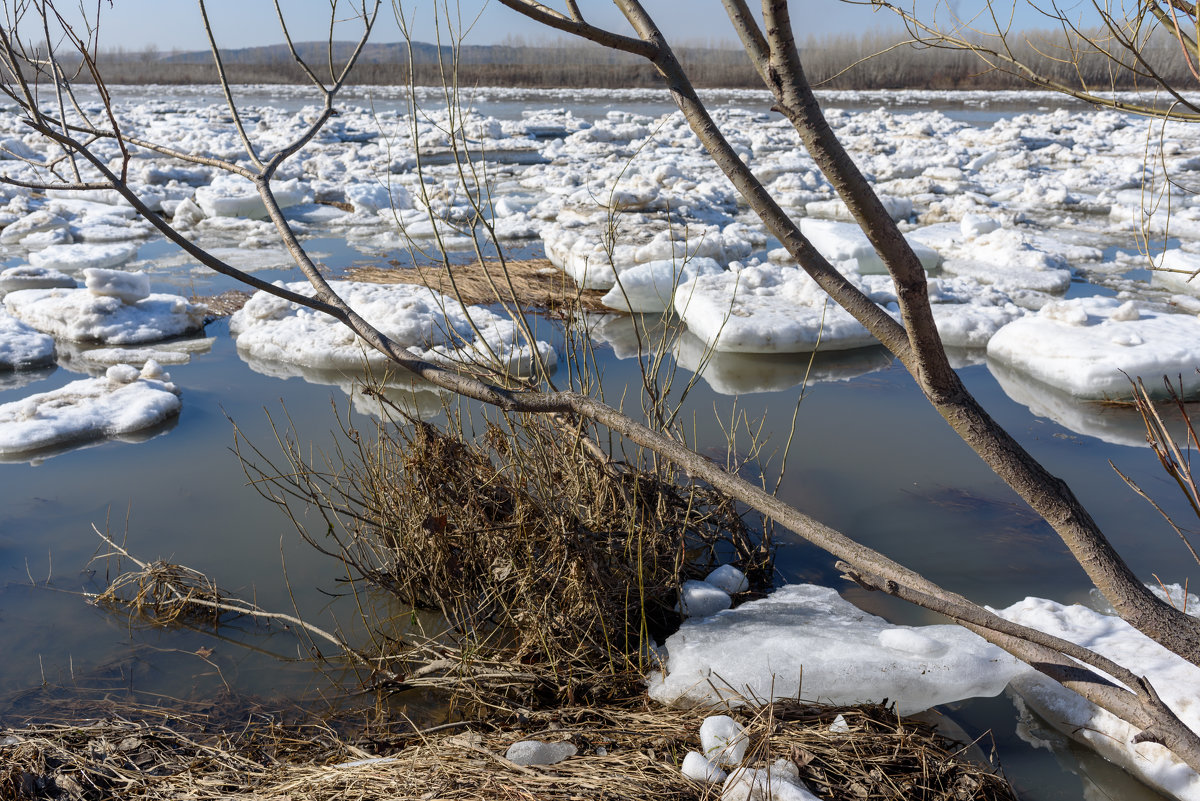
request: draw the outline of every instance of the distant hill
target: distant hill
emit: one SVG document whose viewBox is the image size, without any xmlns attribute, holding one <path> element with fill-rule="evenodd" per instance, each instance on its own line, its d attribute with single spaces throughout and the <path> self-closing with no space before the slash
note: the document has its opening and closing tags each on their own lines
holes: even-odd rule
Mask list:
<svg viewBox="0 0 1200 801">
<path fill-rule="evenodd" d="M 575 61 L 582 57 L 592 63 L 632 63 L 639 59 L 586 43 L 569 47 L 540 47 L 497 45 L 463 45 L 456 50 L 459 63 L 471 65 L 565 61 Z M 285 44 L 220 50 L 225 64 L 280 64 L 293 62 L 293 56 Z M 360 64 L 403 64 L 408 62 L 410 44 L 403 42 L 390 43 L 367 43 L 360 57 Z M 436 64 L 440 58 L 447 63 L 455 56 L 455 50 L 449 46 L 414 41 L 411 45 L 412 59 L 417 64 Z M 294 46 L 301 58 L 310 63 L 323 63 L 328 60 L 329 43 L 324 41 L 298 42 Z M 169 64 L 210 64 L 213 58 L 209 50 L 162 54 L 155 60 Z M 333 44 L 334 61 L 345 61 L 352 55 L 356 42 L 336 40 Z M 139 59 L 140 54 L 130 54 Z"/>
</svg>

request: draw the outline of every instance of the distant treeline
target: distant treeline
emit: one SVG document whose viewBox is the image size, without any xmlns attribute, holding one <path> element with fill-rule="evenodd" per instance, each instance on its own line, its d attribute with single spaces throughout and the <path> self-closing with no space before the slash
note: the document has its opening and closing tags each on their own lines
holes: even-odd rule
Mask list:
<svg viewBox="0 0 1200 801">
<path fill-rule="evenodd" d="M 355 83 L 391 86 L 415 81 L 419 85 L 438 85 L 452 74 L 459 85 L 620 88 L 657 86 L 661 82 L 651 66 L 638 58 L 590 45 L 565 42 L 557 45 L 523 45 L 465 46 L 457 50 L 428 44 L 370 44 L 356 67 Z M 991 69 L 973 52 L 898 44 L 896 39 L 880 34 L 810 38 L 800 52 L 810 81 L 825 89 L 1002 89 L 1027 87 L 1027 83 L 1014 75 Z M 150 50 L 134 53 L 118 50 L 100 54 L 100 67 L 109 83 L 214 83 L 218 77 L 209 52 L 163 54 Z M 1048 37 L 1042 42 L 1013 41 L 1012 52 L 1042 73 L 1061 83 L 1098 89 L 1149 87 L 1145 79 L 1114 67 L 1112 62 L 1096 52 L 1073 61 L 1058 56 L 1069 51 Z M 676 51 L 697 87 L 756 88 L 762 85 L 742 51 L 717 47 L 680 47 Z M 228 77 L 235 83 L 300 83 L 306 80 L 286 47 L 276 46 L 222 51 Z M 1174 40 L 1165 36 L 1146 45 L 1142 54 L 1167 81 L 1186 88 L 1194 82 Z M 296 48 L 309 63 L 328 73 L 329 55 L 326 43 L 300 43 Z M 351 44 L 337 42 L 332 50 L 335 69 L 347 59 Z"/>
</svg>

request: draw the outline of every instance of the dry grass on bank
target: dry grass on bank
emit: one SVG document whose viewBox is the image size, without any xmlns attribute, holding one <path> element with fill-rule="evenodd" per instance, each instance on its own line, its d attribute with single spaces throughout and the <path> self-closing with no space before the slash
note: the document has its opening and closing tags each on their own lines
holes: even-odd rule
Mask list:
<svg viewBox="0 0 1200 801">
<path fill-rule="evenodd" d="M 457 296 L 465 304 L 486 304 L 498 301 L 525 309 L 556 311 L 576 308 L 592 311 L 612 311 L 600 303 L 603 292 L 579 289 L 570 278 L 546 258 L 525 260 L 509 260 L 502 265 L 498 262 L 455 264 L 450 270 L 442 266 L 390 267 L 355 266 L 347 270 L 345 277 L 350 280 L 384 283 L 407 283 L 422 284 L 450 296 Z"/>
<path fill-rule="evenodd" d="M 498 726 L 482 723 L 424 735 L 402 726 L 348 737 L 321 723 L 285 724 L 258 713 L 216 728 L 208 715 L 192 712 L 167 713 L 146 707 L 123 708 L 110 702 L 102 719 L 80 719 L 0 730 L 0 799 L 68 799 L 72 801 L 251 798 L 308 801 L 333 799 L 581 801 L 588 798 L 651 801 L 718 798 L 720 790 L 684 778 L 678 768 L 686 751 L 698 749 L 702 712 L 675 709 L 569 708 L 527 715 L 519 724 Z M 944 740 L 928 723 L 900 718 L 884 707 L 829 708 L 782 702 L 762 708 L 732 713 L 746 725 L 753 745 L 748 762 L 764 767 L 780 757 L 795 762 L 810 789 L 829 800 L 894 799 L 908 801 L 1006 801 L 1015 797 L 1006 782 L 987 768 L 964 757 L 964 747 Z M 525 738 L 572 742 L 579 754 L 552 766 L 518 766 L 503 758 L 509 744 Z M 850 727 L 846 733 L 831 733 L 828 726 L 841 713 Z"/>
</svg>

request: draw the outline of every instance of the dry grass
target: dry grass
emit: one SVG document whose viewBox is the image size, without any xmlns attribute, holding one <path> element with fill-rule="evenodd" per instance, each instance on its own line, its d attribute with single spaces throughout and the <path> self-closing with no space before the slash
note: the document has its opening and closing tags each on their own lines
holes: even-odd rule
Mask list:
<svg viewBox="0 0 1200 801">
<path fill-rule="evenodd" d="M 496 262 L 457 264 L 449 268 L 440 265 L 405 267 L 394 264 L 390 267 L 355 266 L 347 270 L 345 277 L 350 280 L 380 283 L 405 283 L 422 284 L 445 294 L 458 297 L 464 304 L 484 304 L 500 302 L 526 309 L 536 309 L 559 313 L 569 310 L 612 311 L 599 302 L 603 292 L 579 289 L 570 278 L 546 258 L 517 261 Z"/>
<path fill-rule="evenodd" d="M 701 484 L 677 484 L 674 470 L 648 465 L 637 467 L 608 459 L 579 425 L 545 416 L 501 417 L 473 424 L 476 435 L 467 437 L 463 420 L 441 428 L 415 421 L 380 424 L 375 438 L 348 429 L 344 447 L 317 463 L 292 432 L 278 434 L 285 458 L 278 466 L 260 451 L 242 444 L 243 461 L 254 487 L 285 510 L 305 538 L 346 565 L 369 586 L 386 591 L 398 610 L 391 620 L 410 622 L 406 608 L 437 612 L 445 631 L 398 630 L 387 622 L 369 621 L 390 688 L 437 687 L 495 706 L 498 694 L 527 707 L 630 698 L 639 695 L 651 636 L 661 639 L 678 625 L 675 605 L 680 579 L 711 566 L 715 548 L 740 562 L 760 588 L 771 582 L 771 553 L 761 548 L 732 502 Z"/>
<path fill-rule="evenodd" d="M 216 727 L 208 714 L 112 706 L 102 720 L 77 720 L 2 730 L 0 743 L 0 798 L 123 799 L 225 799 L 236 797 L 306 801 L 330 799 L 463 799 L 521 799 L 531 801 L 716 799 L 720 790 L 684 778 L 678 769 L 685 752 L 698 749 L 701 713 L 688 710 L 572 707 L 530 715 L 501 727 L 484 724 L 427 733 L 378 724 L 352 737 L 320 722 L 286 723 L 257 713 Z M 962 747 L 944 740 L 928 723 L 902 719 L 884 707 L 826 708 L 784 702 L 734 714 L 745 724 L 753 745 L 747 763 L 763 767 L 781 758 L 793 761 L 811 790 L 830 800 L 893 799 L 908 801 L 999 801 L 1015 798 L 1007 784 L 989 768 L 964 758 Z M 521 739 L 571 742 L 578 754 L 552 766 L 519 766 L 503 758 L 508 746 Z M 847 720 L 849 733 L 831 733 L 828 726 L 839 713 Z"/>
</svg>

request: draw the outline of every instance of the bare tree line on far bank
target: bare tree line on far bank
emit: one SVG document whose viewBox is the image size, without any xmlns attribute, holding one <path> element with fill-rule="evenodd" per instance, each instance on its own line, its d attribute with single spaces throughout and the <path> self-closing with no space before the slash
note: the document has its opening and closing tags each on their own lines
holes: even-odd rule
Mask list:
<svg viewBox="0 0 1200 801">
<path fill-rule="evenodd" d="M 368 85 L 442 85 L 447 71 L 454 69 L 458 85 L 533 87 L 588 87 L 601 88 L 652 87 L 662 84 L 652 66 L 634 56 L 571 42 L 530 45 L 518 41 L 508 44 L 454 48 L 419 45 L 410 51 L 403 44 L 374 44 L 357 63 L 355 82 Z M 923 46 L 898 34 L 874 33 L 808 38 L 802 49 L 806 71 L 815 87 L 829 89 L 1015 89 L 1029 86 L 1019 76 L 989 68 L 973 52 Z M 1141 75 L 1118 69 L 1094 47 L 1096 39 L 1083 49 L 1055 33 L 1031 33 L 1010 45 L 1017 58 L 1057 81 L 1089 90 L 1153 88 Z M 139 51 L 113 50 L 99 53 L 98 62 L 111 84 L 204 84 L 217 82 L 217 71 L 208 53 L 163 53 L 149 48 Z M 711 88 L 761 88 L 761 81 L 741 50 L 710 45 L 679 48 L 676 52 L 697 86 Z M 308 79 L 285 48 L 281 46 L 222 51 L 227 77 L 232 83 L 275 84 L 303 83 Z M 1193 79 L 1174 39 L 1165 35 L 1148 40 L 1142 53 L 1162 78 L 1186 86 Z"/>
</svg>

